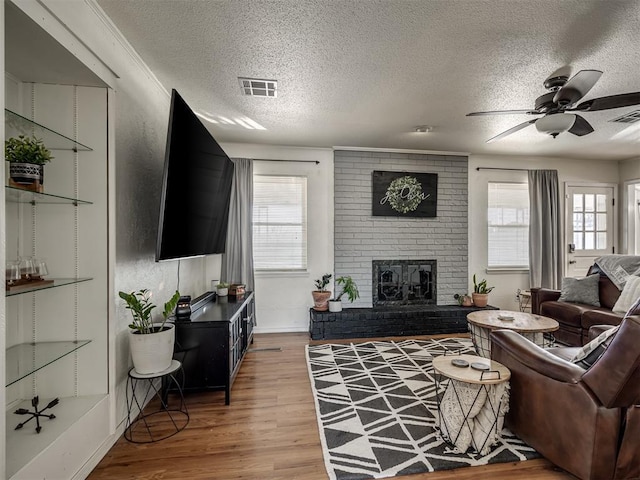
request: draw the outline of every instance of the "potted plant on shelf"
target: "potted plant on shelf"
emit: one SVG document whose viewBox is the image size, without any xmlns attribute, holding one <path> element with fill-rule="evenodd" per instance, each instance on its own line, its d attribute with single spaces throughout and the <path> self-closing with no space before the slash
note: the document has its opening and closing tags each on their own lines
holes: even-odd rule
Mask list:
<svg viewBox="0 0 640 480">
<path fill-rule="evenodd" d="M 328 301 L 331 296 L 331 292 L 326 289 L 326 287 L 333 275 L 328 273 L 323 275 L 320 279 L 316 279 L 315 282 L 316 290 L 312 291 L 312 293 L 314 304 L 313 308 L 317 311 L 324 311 L 328 310 Z"/>
<path fill-rule="evenodd" d="M 152 310 L 157 307 L 151 302 L 152 292 L 146 289 L 135 292 L 127 293 L 120 290 L 119 295 L 126 303 L 126 308 L 130 310 L 134 321 L 129 325 L 130 331 L 129 339 L 132 358 L 135 370 L 141 374 L 151 374 L 160 372 L 167 369 L 172 361 L 175 337 L 174 323 L 166 323 L 167 318 L 175 309 L 181 295 L 176 291 L 169 301 L 164 304 L 163 318 L 162 322 L 154 323 L 152 317 Z"/>
<path fill-rule="evenodd" d="M 26 137 L 22 134 L 17 137 L 12 137 L 5 141 L 5 160 L 10 162 L 10 173 L 9 186 L 37 192 L 43 192 L 44 164 L 51 161 L 52 157 L 51 152 L 45 147 L 43 141 L 34 137 Z"/>
<path fill-rule="evenodd" d="M 221 281 L 216 286 L 216 293 L 218 297 L 224 297 L 228 295 L 229 283 Z"/>
<path fill-rule="evenodd" d="M 463 306 L 467 307 L 473 305 L 472 297 L 465 293 L 464 294 L 460 294 L 456 293 L 455 295 L 454 293 L 454 299 L 456 299 L 459 305 L 459 306 Z"/>
<path fill-rule="evenodd" d="M 329 311 L 334 312 L 338 312 L 342 311 L 342 307 L 341 298 L 346 294 L 350 302 L 352 302 L 358 298 L 359 298 L 359 292 L 356 284 L 350 276 L 341 276 L 336 279 L 336 284 L 342 286 L 342 290 L 340 294 L 334 299 L 329 300 Z"/>
<path fill-rule="evenodd" d="M 478 307 L 486 307 L 488 303 L 488 295 L 495 287 L 488 287 L 486 279 L 483 279 L 478 282 L 476 280 L 476 274 L 473 275 L 474 291 L 472 294 L 473 304 Z"/>
</svg>

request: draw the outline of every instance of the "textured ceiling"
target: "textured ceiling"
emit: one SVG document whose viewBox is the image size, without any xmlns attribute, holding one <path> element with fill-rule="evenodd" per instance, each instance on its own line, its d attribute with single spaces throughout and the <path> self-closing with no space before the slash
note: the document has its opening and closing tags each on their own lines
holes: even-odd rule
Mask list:
<svg viewBox="0 0 640 480">
<path fill-rule="evenodd" d="M 585 99 L 640 90 L 640 0 L 294 0 L 272 1 L 250 0 L 97 0 L 99 4 L 167 89 L 176 88 L 195 111 L 213 120 L 208 124 L 217 141 L 317 147 L 347 146 L 375 148 L 437 150 L 486 154 L 515 154 L 589 158 L 620 159 L 640 156 L 640 123 L 628 126 L 607 121 L 640 106 L 583 114 L 596 131 L 581 138 L 565 133 L 555 139 L 537 132 L 533 126 L 488 145 L 485 140 L 532 117 L 521 115 L 465 117 L 470 111 L 533 108 L 535 98 L 544 93 L 543 80 L 559 68 L 603 70 L 604 74 Z M 242 96 L 237 77 L 253 77 L 278 80 L 278 96 L 274 99 Z M 432 125 L 433 132 L 420 134 L 413 131 L 417 125 Z M 247 129 L 241 124 L 252 121 L 262 128 Z"/>
</svg>

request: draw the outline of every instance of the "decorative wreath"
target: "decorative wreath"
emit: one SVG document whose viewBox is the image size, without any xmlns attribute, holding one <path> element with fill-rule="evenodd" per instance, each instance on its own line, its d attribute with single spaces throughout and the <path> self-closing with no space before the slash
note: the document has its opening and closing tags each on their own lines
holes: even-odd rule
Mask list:
<svg viewBox="0 0 640 480">
<path fill-rule="evenodd" d="M 415 211 L 420 204 L 426 197 L 422 190 L 422 185 L 415 177 L 407 176 L 397 178 L 390 183 L 386 193 L 390 206 L 395 210 L 401 213 L 407 213 L 411 211 Z"/>
</svg>

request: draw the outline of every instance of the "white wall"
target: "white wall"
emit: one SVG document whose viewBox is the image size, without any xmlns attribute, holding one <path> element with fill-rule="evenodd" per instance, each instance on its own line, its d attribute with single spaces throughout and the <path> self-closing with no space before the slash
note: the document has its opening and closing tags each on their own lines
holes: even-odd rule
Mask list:
<svg viewBox="0 0 640 480">
<path fill-rule="evenodd" d="M 279 174 L 307 176 L 308 260 L 307 273 L 257 273 L 255 278 L 257 333 L 308 331 L 309 315 L 309 308 L 313 306 L 311 292 L 314 288 L 314 280 L 329 272 L 333 273 L 334 257 L 333 220 L 333 151 L 329 149 L 282 147 L 246 144 L 221 143 L 222 147 L 229 156 L 278 161 L 255 161 L 254 166 L 254 174 Z M 283 160 L 306 160 L 319 161 L 320 164 L 310 163 L 287 162 Z M 207 273 L 207 278 L 219 278 L 219 270 Z"/>
<path fill-rule="evenodd" d="M 618 170 L 616 162 L 609 162 L 589 160 L 518 156 L 492 156 L 472 155 L 469 159 L 469 267 L 470 278 L 475 272 L 480 278 L 485 277 L 490 285 L 496 287 L 490 296 L 490 303 L 504 309 L 517 309 L 516 293 L 518 289 L 529 289 L 528 272 L 487 272 L 487 186 L 489 181 L 516 182 L 527 182 L 527 171 L 487 170 L 476 171 L 476 167 L 535 169 L 557 169 L 562 193 L 565 182 L 602 183 L 618 183 Z M 564 211 L 564 195 L 561 200 L 563 213 Z M 473 285 L 470 280 L 469 291 L 472 291 Z"/>
</svg>

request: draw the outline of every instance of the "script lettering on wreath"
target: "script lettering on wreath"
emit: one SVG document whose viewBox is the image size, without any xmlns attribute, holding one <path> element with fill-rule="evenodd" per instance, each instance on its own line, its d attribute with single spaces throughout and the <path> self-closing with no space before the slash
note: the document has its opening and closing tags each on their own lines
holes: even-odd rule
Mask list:
<svg viewBox="0 0 640 480">
<path fill-rule="evenodd" d="M 373 196 L 372 215 L 377 216 L 436 217 L 437 174 L 373 171 Z"/>
</svg>

